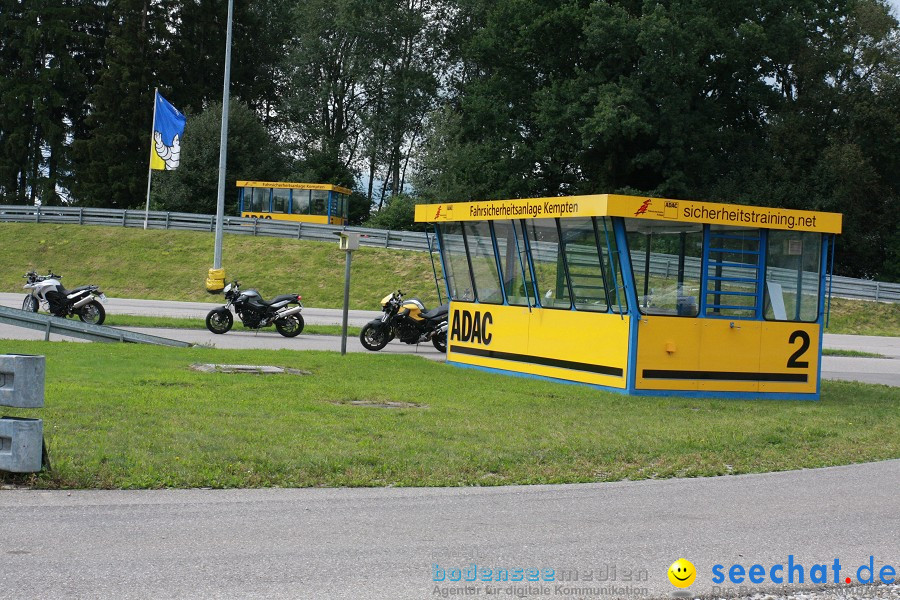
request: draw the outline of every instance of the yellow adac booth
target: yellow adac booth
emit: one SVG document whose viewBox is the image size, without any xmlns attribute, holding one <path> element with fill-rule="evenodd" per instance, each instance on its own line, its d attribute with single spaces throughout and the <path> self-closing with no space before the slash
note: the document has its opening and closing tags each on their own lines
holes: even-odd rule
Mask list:
<svg viewBox="0 0 900 600">
<path fill-rule="evenodd" d="M 827 312 L 826 298 L 835 237 L 841 230 L 841 214 L 681 200 L 603 194 L 599 195 L 417 205 L 416 221 L 435 225 L 444 283 L 451 302 L 447 357 L 449 363 L 520 375 L 576 382 L 631 394 L 792 399 L 819 399 L 823 323 Z"/>
</svg>

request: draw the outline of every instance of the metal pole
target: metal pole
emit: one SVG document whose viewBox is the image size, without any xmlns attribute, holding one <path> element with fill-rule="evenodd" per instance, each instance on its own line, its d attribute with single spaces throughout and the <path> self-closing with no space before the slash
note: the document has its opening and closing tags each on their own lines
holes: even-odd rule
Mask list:
<svg viewBox="0 0 900 600">
<path fill-rule="evenodd" d="M 349 295 L 352 251 L 346 251 L 345 273 L 344 299 L 342 321 L 342 331 L 341 352 L 342 356 L 346 354 L 347 339 L 348 319 Z"/>
<path fill-rule="evenodd" d="M 154 135 L 157 101 L 158 87 L 154 89 L 153 116 L 151 126 L 151 136 L 150 140 L 151 146 L 151 158 L 148 170 L 148 180 L 146 200 L 145 215 L 143 229 L 146 230 L 148 226 L 148 218 L 151 188 L 152 168 L 152 159 L 154 140 Z"/>
<path fill-rule="evenodd" d="M 219 171 L 215 236 L 214 263 L 213 269 L 220 269 L 222 265 L 223 224 L 227 143 L 231 57 L 233 8 L 233 0 L 229 0 L 228 8 L 225 65 L 223 89 L 222 116 L 220 142 Z"/>
</svg>

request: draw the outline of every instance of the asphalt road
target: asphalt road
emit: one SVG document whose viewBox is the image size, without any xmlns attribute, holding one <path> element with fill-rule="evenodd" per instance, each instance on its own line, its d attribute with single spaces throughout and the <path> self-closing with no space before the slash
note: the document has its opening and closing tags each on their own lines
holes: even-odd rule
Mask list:
<svg viewBox="0 0 900 600">
<path fill-rule="evenodd" d="M 823 378 L 885 384 L 900 387 L 900 338 L 827 334 L 823 338 L 825 348 L 856 350 L 878 353 L 891 358 L 878 359 L 825 356 L 822 363 Z M 246 331 L 239 326 L 225 335 L 215 335 L 205 330 L 192 330 L 129 328 L 135 331 L 219 348 L 242 349 L 306 349 L 340 351 L 340 337 L 304 335 L 291 339 L 283 338 L 271 328 L 258 332 Z M 108 313 L 155 316 L 204 318 L 209 310 L 222 304 L 123 299 L 109 298 L 106 305 Z M 393 341 L 381 353 L 416 353 L 434 360 L 443 360 L 443 354 L 439 353 L 429 344 L 412 346 Z M 307 323 L 324 324 L 341 324 L 341 310 L 312 308 L 304 308 L 303 315 Z M 44 333 L 0 324 L 0 339 L 44 339 Z M 349 325 L 361 326 L 381 313 L 375 311 L 349 311 Z M 24 294 L 0 294 L 0 304 L 19 308 Z M 346 349 L 351 352 L 366 352 L 356 337 L 349 337 Z M 65 339 L 54 334 L 50 339 Z"/>
<path fill-rule="evenodd" d="M 542 577 L 553 568 L 555 582 L 539 584 L 549 592 L 518 595 L 527 598 L 598 598 L 666 596 L 675 590 L 666 577 L 667 567 L 681 556 L 691 561 L 698 571 L 692 594 L 713 594 L 712 566 L 763 565 L 786 564 L 789 556 L 803 566 L 807 585 L 813 564 L 827 564 L 830 582 L 835 558 L 841 563 L 840 588 L 846 576 L 858 583 L 857 568 L 873 557 L 876 573 L 885 564 L 900 568 L 900 460 L 841 467 L 755 475 L 596 484 L 479 488 L 192 490 L 124 491 L 0 491 L 0 598 L 209 598 L 422 599 L 443 597 L 441 590 L 465 586 L 448 580 L 477 565 L 479 582 L 468 585 L 482 597 L 488 596 L 483 570 L 539 568 Z M 613 586 L 620 591 L 576 595 L 570 590 Z M 578 570 L 579 581 L 560 582 L 563 573 Z M 512 583 L 495 584 L 505 591 Z"/>
</svg>

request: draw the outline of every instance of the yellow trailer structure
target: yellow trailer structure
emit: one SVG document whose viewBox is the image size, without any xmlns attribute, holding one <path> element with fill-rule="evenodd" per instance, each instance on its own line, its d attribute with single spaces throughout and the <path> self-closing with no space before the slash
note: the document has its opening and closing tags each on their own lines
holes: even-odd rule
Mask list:
<svg viewBox="0 0 900 600">
<path fill-rule="evenodd" d="M 239 188 L 239 210 L 242 217 L 337 225 L 347 225 L 348 219 L 350 189 L 329 184 L 255 181 L 238 180 L 235 185 Z"/>
<path fill-rule="evenodd" d="M 818 399 L 827 278 L 836 234 L 841 233 L 841 214 L 681 200 L 603 194 L 599 195 L 416 205 L 416 221 L 435 224 L 450 307 L 447 359 L 449 363 L 507 373 L 581 383 L 630 394 L 791 399 Z"/>
</svg>

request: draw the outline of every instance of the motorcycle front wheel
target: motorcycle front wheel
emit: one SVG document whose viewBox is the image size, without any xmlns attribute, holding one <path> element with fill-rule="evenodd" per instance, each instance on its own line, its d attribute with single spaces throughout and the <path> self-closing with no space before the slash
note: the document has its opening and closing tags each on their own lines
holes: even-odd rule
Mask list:
<svg viewBox="0 0 900 600">
<path fill-rule="evenodd" d="M 102 325 L 105 320 L 105 309 L 98 301 L 92 301 L 78 309 L 77 316 L 83 322 L 98 325 Z"/>
<path fill-rule="evenodd" d="M 436 334 L 432 338 L 432 342 L 434 346 L 439 352 L 446 353 L 447 349 L 447 335 L 446 331 Z"/>
<path fill-rule="evenodd" d="M 206 326 L 209 331 L 215 334 L 223 334 L 229 331 L 233 324 L 233 317 L 230 311 L 224 308 L 219 308 L 209 312 L 206 318 Z"/>
<path fill-rule="evenodd" d="M 367 350 L 374 351 L 378 351 L 385 347 L 392 337 L 390 334 L 391 328 L 375 326 L 370 323 L 364 326 L 360 335 L 360 342 Z"/>
<path fill-rule="evenodd" d="M 29 294 L 23 301 L 22 310 L 30 312 L 38 312 L 38 300 Z"/>
<path fill-rule="evenodd" d="M 276 320 L 274 324 L 277 331 L 284 337 L 294 337 L 300 334 L 304 327 L 304 318 L 299 314 L 295 314 Z"/>
</svg>

